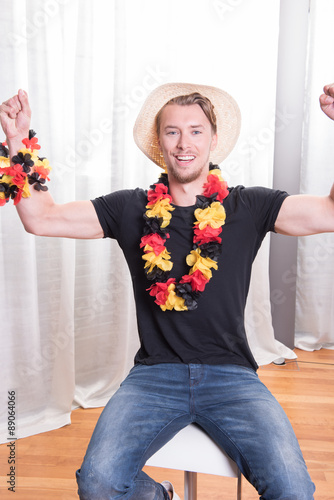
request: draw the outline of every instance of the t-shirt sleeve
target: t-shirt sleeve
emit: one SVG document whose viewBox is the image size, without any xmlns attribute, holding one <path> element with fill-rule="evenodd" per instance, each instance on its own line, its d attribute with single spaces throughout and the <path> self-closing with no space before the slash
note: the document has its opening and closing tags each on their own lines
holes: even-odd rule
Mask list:
<svg viewBox="0 0 334 500">
<path fill-rule="evenodd" d="M 133 190 L 120 190 L 91 200 L 96 211 L 100 223 L 104 233 L 104 237 L 119 239 L 119 233 L 124 210 L 133 193 Z"/>
<path fill-rule="evenodd" d="M 258 233 L 263 237 L 269 231 L 275 232 L 275 223 L 279 212 L 283 202 L 289 196 L 287 192 L 263 187 L 250 187 L 242 190 L 241 195 L 244 201 L 252 215 Z"/>
</svg>

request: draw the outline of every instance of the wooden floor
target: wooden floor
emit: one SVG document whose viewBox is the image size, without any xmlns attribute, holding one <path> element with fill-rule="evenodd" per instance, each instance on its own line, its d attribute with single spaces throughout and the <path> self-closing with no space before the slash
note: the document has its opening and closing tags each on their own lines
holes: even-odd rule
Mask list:
<svg viewBox="0 0 334 500">
<path fill-rule="evenodd" d="M 315 352 L 296 351 L 299 360 L 287 362 L 285 366 L 270 365 L 259 369 L 259 375 L 285 409 L 297 435 L 312 478 L 317 488 L 315 500 L 334 500 L 334 350 L 322 350 Z M 75 471 L 80 465 L 90 437 L 101 410 L 97 409 L 84 410 L 80 409 L 72 413 L 72 425 L 46 433 L 16 441 L 16 452 L 18 463 L 16 487 L 16 493 L 9 492 L 6 485 L 8 469 L 8 448 L 4 445 L 0 446 L 0 498 L 19 500 L 73 500 L 78 499 L 76 492 Z M 198 474 L 198 500 L 207 500 L 232 499 L 236 498 L 236 480 L 234 479 Z M 155 479 L 160 482 L 165 479 L 172 481 L 179 495 L 183 499 L 183 472 L 146 467 L 145 470 Z M 259 498 L 256 492 L 244 479 L 242 500 L 251 500 Z"/>
</svg>

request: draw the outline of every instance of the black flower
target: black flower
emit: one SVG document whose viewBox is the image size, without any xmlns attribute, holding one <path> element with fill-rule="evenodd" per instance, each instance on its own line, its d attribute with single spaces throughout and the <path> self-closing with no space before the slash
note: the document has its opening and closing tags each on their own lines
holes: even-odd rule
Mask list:
<svg viewBox="0 0 334 500">
<path fill-rule="evenodd" d="M 9 151 L 7 147 L 3 144 L 0 143 L 0 156 L 7 158 L 9 157 Z"/>
<path fill-rule="evenodd" d="M 24 154 L 20 151 L 17 155 L 13 156 L 12 161 L 15 164 L 19 164 L 22 166 L 23 170 L 25 173 L 29 173 L 31 169 L 34 165 L 34 161 L 31 159 L 31 155 L 28 153 Z"/>
<path fill-rule="evenodd" d="M 155 233 L 159 234 L 162 238 L 166 238 L 167 228 L 161 228 L 162 222 L 163 224 L 163 219 L 156 216 L 156 217 L 149 218 L 145 213 L 143 217 L 144 217 L 145 223 L 143 231 L 143 235 L 147 235 L 151 233 Z"/>
<path fill-rule="evenodd" d="M 197 195 L 196 198 L 196 207 L 199 208 L 203 210 L 207 208 L 211 205 L 211 203 L 215 201 L 215 196 L 216 198 L 217 193 L 214 193 L 212 196 L 208 197 L 201 195 Z"/>
<path fill-rule="evenodd" d="M 201 256 L 205 258 L 209 258 L 215 261 L 217 261 L 222 250 L 222 246 L 220 243 L 216 242 L 209 242 L 211 243 L 206 243 L 198 247 L 198 249 L 199 247 L 201 252 Z M 194 249 L 196 248 L 194 245 Z"/>
<path fill-rule="evenodd" d="M 168 280 L 169 276 L 170 273 L 165 271 L 164 271 L 156 266 L 151 270 L 153 271 L 147 272 L 149 271 L 145 270 L 147 279 L 150 280 L 157 280 L 160 282 L 165 282 Z"/>
<path fill-rule="evenodd" d="M 10 185 L 7 183 L 0 183 L 0 192 L 4 193 L 6 202 L 11 198 L 11 199 L 15 199 L 16 196 L 18 192 L 18 187 L 15 185 Z"/>
<path fill-rule="evenodd" d="M 198 305 L 197 303 L 199 298 L 201 294 L 197 291 L 193 291 L 190 283 L 176 283 L 175 286 L 175 291 L 177 295 L 183 298 L 187 307 L 188 311 L 194 310 L 196 309 Z"/>
<path fill-rule="evenodd" d="M 47 191 L 48 189 L 48 187 L 44 185 L 46 181 L 44 178 L 40 177 L 38 173 L 36 172 L 32 173 L 34 174 L 28 175 L 28 181 L 30 185 L 33 185 L 34 189 L 38 191 Z"/>
</svg>

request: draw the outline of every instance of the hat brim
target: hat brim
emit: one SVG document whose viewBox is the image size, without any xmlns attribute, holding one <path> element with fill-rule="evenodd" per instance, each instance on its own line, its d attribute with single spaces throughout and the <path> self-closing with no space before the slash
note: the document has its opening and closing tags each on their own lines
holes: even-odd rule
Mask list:
<svg viewBox="0 0 334 500">
<path fill-rule="evenodd" d="M 241 117 L 239 108 L 235 100 L 226 92 L 218 88 L 204 85 L 181 83 L 167 83 L 153 90 L 144 103 L 135 123 L 133 133 L 135 142 L 141 151 L 151 160 L 163 169 L 167 168 L 158 143 L 158 139 L 155 128 L 155 118 L 160 109 L 172 98 L 197 92 L 203 95 L 209 99 L 213 105 L 217 121 L 217 132 L 218 140 L 216 148 L 211 152 L 210 161 L 215 164 L 221 163 L 229 154 L 233 149 L 237 141 L 240 132 L 241 122 Z"/>
</svg>

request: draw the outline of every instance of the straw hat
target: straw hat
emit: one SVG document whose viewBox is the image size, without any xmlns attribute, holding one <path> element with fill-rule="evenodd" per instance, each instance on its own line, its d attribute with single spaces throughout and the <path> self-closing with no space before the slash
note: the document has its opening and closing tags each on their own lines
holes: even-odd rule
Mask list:
<svg viewBox="0 0 334 500">
<path fill-rule="evenodd" d="M 202 85 L 182 83 L 167 83 L 157 88 L 149 95 L 144 103 L 135 123 L 133 132 L 135 142 L 142 152 L 150 159 L 159 166 L 166 170 L 165 162 L 159 147 L 157 135 L 155 129 L 155 117 L 159 110 L 172 98 L 197 92 L 203 95 L 209 99 L 213 105 L 217 120 L 217 126 L 218 142 L 215 150 L 211 152 L 210 161 L 216 164 L 221 163 L 228 155 L 232 150 L 239 136 L 241 121 L 240 110 L 235 100 L 226 92 L 220 89 L 214 87 Z"/>
</svg>

